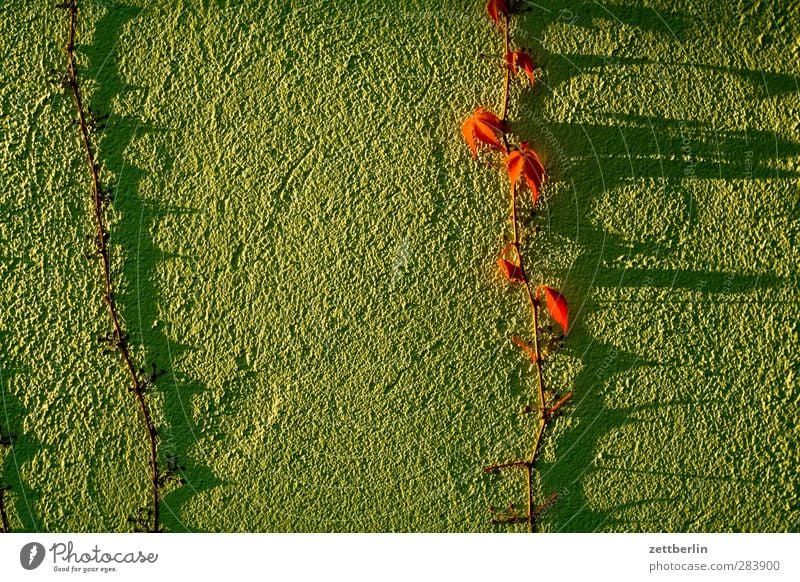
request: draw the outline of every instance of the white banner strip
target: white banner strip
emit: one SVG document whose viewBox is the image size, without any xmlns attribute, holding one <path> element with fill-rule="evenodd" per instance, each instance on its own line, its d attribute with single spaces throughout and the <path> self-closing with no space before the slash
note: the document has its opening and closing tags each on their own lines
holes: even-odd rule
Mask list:
<svg viewBox="0 0 800 582">
<path fill-rule="evenodd" d="M 799 580 L 800 534 L 489 534 L 485 535 L 413 534 L 1 534 L 0 539 L 0 580 L 108 580 L 113 582 L 174 579 L 183 580 L 197 575 L 200 580 L 338 580 L 378 582 L 384 580 L 546 580 L 689 580 Z"/>
</svg>

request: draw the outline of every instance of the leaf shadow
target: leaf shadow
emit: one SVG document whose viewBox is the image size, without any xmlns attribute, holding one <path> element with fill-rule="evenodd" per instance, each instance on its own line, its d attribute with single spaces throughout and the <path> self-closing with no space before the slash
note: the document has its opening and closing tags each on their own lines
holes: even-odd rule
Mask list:
<svg viewBox="0 0 800 582">
<path fill-rule="evenodd" d="M 553 87 L 582 75 L 591 74 L 598 76 L 606 75 L 621 67 L 636 65 L 658 65 L 683 68 L 687 71 L 732 75 L 747 85 L 755 98 L 762 99 L 800 91 L 797 75 L 745 68 L 734 63 L 724 66 L 701 63 L 687 63 L 677 58 L 658 59 L 585 53 L 551 53 L 540 50 L 545 30 L 551 26 L 573 27 L 575 35 L 590 34 L 600 29 L 599 23 L 603 22 L 630 27 L 658 35 L 680 46 L 692 37 L 691 23 L 697 20 L 695 16 L 672 10 L 657 9 L 650 7 L 618 5 L 606 6 L 596 2 L 577 2 L 565 3 L 552 0 L 531 1 L 518 0 L 525 10 L 520 18 L 519 41 L 526 45 L 537 45 L 536 55 L 540 66 L 546 70 L 546 82 Z"/>
<path fill-rule="evenodd" d="M 586 322 L 604 309 L 594 297 L 598 289 L 691 289 L 712 298 L 757 289 L 778 288 L 786 281 L 770 272 L 743 273 L 697 269 L 666 269 L 636 265 L 656 263 L 680 249 L 680 232 L 666 234 L 664 240 L 630 240 L 592 221 L 591 210 L 607 193 L 642 179 L 652 180 L 683 201 L 683 225 L 690 229 L 696 223 L 698 203 L 686 182 L 693 180 L 751 180 L 796 179 L 800 174 L 774 166 L 775 151 L 784 156 L 800 155 L 800 144 L 762 131 L 722 131 L 708 123 L 620 114 L 609 123 L 578 124 L 547 120 L 537 114 L 555 85 L 585 73 L 585 69 L 610 65 L 601 55 L 569 55 L 570 66 L 565 66 L 561 55 L 548 54 L 539 47 L 531 51 L 548 67 L 544 89 L 521 91 L 516 119 L 511 122 L 512 133 L 529 139 L 546 160 L 551 184 L 557 183 L 569 194 L 545 199 L 536 219 L 546 238 L 554 237 L 574 244 L 577 251 L 562 279 L 560 290 L 578 306 L 571 315 L 572 324 L 562 353 L 581 361 L 581 368 L 565 389 L 575 393 L 566 415 L 574 420 L 553 445 L 556 461 L 537 459 L 536 468 L 540 475 L 539 493 L 544 499 L 553 491 L 560 492 L 559 501 L 546 512 L 545 523 L 560 531 L 597 531 L 612 524 L 625 525 L 620 515 L 631 503 L 603 509 L 593 505 L 582 485 L 588 475 L 602 469 L 595 462 L 601 438 L 612 431 L 640 422 L 635 413 L 639 408 L 611 408 L 606 400 L 605 381 L 612 375 L 626 375 L 637 369 L 659 366 L 636 353 L 627 352 L 593 334 Z M 534 14 L 520 17 L 521 34 L 529 39 L 543 39 L 544 29 L 564 16 L 562 3 L 546 2 Z M 616 14 L 621 20 L 656 29 L 665 27 L 636 8 Z M 733 70 L 735 74 L 756 86 L 762 75 L 757 71 Z M 790 83 L 786 75 L 775 75 L 763 81 L 788 90 Z M 673 14 L 670 28 L 685 33 L 685 16 Z M 774 152 L 757 151 L 753 144 L 775 143 Z M 594 18 L 603 17 L 594 6 L 580 5 Z M 557 274 L 540 268 L 534 277 L 550 277 Z M 618 59 L 616 64 L 637 64 L 651 61 Z M 646 504 L 665 500 L 643 499 L 635 503 Z M 693 478 L 689 473 L 680 473 L 678 479 Z"/>
</svg>

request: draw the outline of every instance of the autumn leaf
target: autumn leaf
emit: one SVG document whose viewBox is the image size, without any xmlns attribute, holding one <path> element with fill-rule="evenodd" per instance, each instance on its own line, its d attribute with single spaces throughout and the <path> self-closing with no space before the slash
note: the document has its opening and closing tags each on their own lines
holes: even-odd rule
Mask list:
<svg viewBox="0 0 800 582">
<path fill-rule="evenodd" d="M 521 175 L 524 175 L 527 184 L 532 194 L 532 202 L 535 207 L 538 198 L 539 190 L 546 177 L 544 167 L 538 155 L 533 149 L 529 148 L 527 142 L 522 142 L 518 149 L 513 150 L 506 156 L 505 161 L 511 184 L 512 193 Z"/>
<path fill-rule="evenodd" d="M 521 268 L 517 265 L 505 259 L 499 258 L 497 263 L 501 271 L 510 282 L 524 282 L 524 279 Z"/>
<path fill-rule="evenodd" d="M 473 158 L 477 158 L 477 142 L 483 143 L 493 148 L 505 152 L 505 148 L 500 142 L 505 131 L 505 127 L 502 121 L 493 113 L 487 110 L 486 107 L 478 107 L 462 126 L 462 133 L 472 152 Z"/>
<path fill-rule="evenodd" d="M 507 65 L 515 76 L 517 73 L 517 67 L 523 69 L 529 78 L 532 85 L 534 84 L 535 80 L 533 72 L 534 68 L 533 62 L 529 54 L 523 50 L 515 50 L 506 54 L 506 61 Z"/>
<path fill-rule="evenodd" d="M 501 14 L 507 16 L 509 13 L 507 4 L 506 0 L 489 0 L 486 8 L 489 16 L 492 21 L 497 25 Z"/>
<path fill-rule="evenodd" d="M 511 189 L 512 193 L 522 173 L 524 164 L 524 156 L 516 149 L 507 154 L 505 161 L 511 185 Z"/>
<path fill-rule="evenodd" d="M 512 282 L 524 282 L 525 280 L 524 274 L 521 266 L 519 263 L 510 261 L 505 258 L 509 249 L 513 247 L 513 243 L 509 243 L 504 249 L 500 257 L 497 262 L 499 268 L 508 281 Z"/>
<path fill-rule="evenodd" d="M 568 328 L 568 307 L 566 299 L 558 291 L 541 284 L 537 292 L 537 298 L 539 289 L 544 291 L 547 308 L 554 321 L 562 327 L 565 334 Z"/>
</svg>

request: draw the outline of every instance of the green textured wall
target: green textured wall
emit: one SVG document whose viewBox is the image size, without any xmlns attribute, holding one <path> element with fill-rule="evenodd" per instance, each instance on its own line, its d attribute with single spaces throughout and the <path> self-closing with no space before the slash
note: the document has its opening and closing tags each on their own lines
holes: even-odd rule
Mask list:
<svg viewBox="0 0 800 582">
<path fill-rule="evenodd" d="M 248 1 L 81 1 L 78 54 L 86 95 L 95 112 L 111 115 L 98 146 L 106 180 L 116 186 L 110 230 L 120 304 L 137 356 L 170 372 L 152 397 L 166 452 L 179 455 L 190 484 L 165 496 L 164 520 L 171 531 L 505 531 L 489 526 L 487 506 L 524 498 L 520 475 L 483 475 L 481 465 L 515 458 L 528 447 L 534 419 L 520 413 L 534 393 L 532 369 L 508 338 L 526 331 L 525 298 L 500 280 L 495 265 L 508 212 L 506 180 L 498 170 L 473 162 L 457 128 L 476 104 L 499 108 L 502 71 L 475 52 L 498 54 L 503 47 L 479 0 Z M 543 69 L 535 91 L 517 82 L 511 93 L 512 130 L 535 143 L 551 171 L 539 238 L 525 237 L 534 278 L 559 287 L 571 301 L 572 335 L 545 371 L 552 386 L 576 391 L 567 414 L 557 420 L 542 452 L 540 493 L 560 489 L 563 497 L 543 518 L 546 531 L 797 531 L 800 514 L 798 430 L 798 229 L 800 8 L 795 2 L 646 2 L 582 3 L 542 0 L 514 22 L 513 35 Z M 14 530 L 127 530 L 126 517 L 147 501 L 147 452 L 137 411 L 117 358 L 102 355 L 93 338 L 107 329 L 97 262 L 88 260 L 89 181 L 68 95 L 46 83 L 49 69 L 65 67 L 66 15 L 46 2 L 11 1 L 0 6 L 2 77 L 0 92 L 0 426 L 19 436 L 0 460 Z"/>
</svg>

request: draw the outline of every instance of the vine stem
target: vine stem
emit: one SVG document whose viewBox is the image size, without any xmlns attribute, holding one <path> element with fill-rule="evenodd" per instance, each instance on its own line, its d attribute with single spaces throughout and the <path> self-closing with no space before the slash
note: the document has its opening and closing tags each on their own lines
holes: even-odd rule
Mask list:
<svg viewBox="0 0 800 582">
<path fill-rule="evenodd" d="M 520 248 L 518 233 L 519 229 L 516 210 L 517 202 L 517 188 L 514 184 L 511 197 L 513 230 L 513 245 L 516 251 L 517 259 L 526 293 L 532 314 L 533 340 L 533 347 L 535 359 L 540 417 L 529 460 L 523 464 L 526 470 L 528 516 L 528 531 L 533 534 L 535 527 L 535 516 L 533 510 L 532 471 L 535 460 L 547 423 L 548 418 L 546 410 L 545 391 L 542 367 L 542 360 L 539 333 L 539 301 L 532 292 L 528 277 L 525 271 L 524 260 Z"/>
<path fill-rule="evenodd" d="M 532 474 L 535 461 L 548 421 L 548 415 L 546 407 L 545 393 L 539 332 L 539 300 L 532 290 L 525 269 L 523 256 L 520 250 L 519 231 L 519 225 L 517 215 L 517 197 L 518 189 L 515 183 L 511 190 L 511 220 L 513 228 L 513 238 L 512 245 L 515 250 L 519 267 L 532 315 L 533 339 L 538 392 L 539 408 L 540 414 L 535 436 L 529 459 L 524 461 L 513 462 L 486 468 L 486 470 L 492 470 L 509 467 L 523 467 L 526 474 L 527 500 L 527 513 L 526 520 L 530 534 L 535 531 L 537 514 L 533 507 L 533 493 Z M 509 146 L 505 128 L 508 120 L 508 108 L 511 70 L 506 63 L 505 70 L 501 118 L 503 125 L 503 140 L 507 153 Z M 509 15 L 504 13 L 504 50 L 503 61 L 510 50 L 510 38 Z"/>
<path fill-rule="evenodd" d="M 68 63 L 68 85 L 73 96 L 77 112 L 80 134 L 91 176 L 93 213 L 97 232 L 96 239 L 97 251 L 101 259 L 104 281 L 104 289 L 103 300 L 106 305 L 113 328 L 114 344 L 121 356 L 131 383 L 130 391 L 134 393 L 141 413 L 149 444 L 150 453 L 149 466 L 151 474 L 152 532 L 160 532 L 159 499 L 159 484 L 160 478 L 157 457 L 157 435 L 144 394 L 145 384 L 136 372 L 114 298 L 108 243 L 108 233 L 105 222 L 103 208 L 103 196 L 101 190 L 98 167 L 92 146 L 81 94 L 75 52 L 77 13 L 77 0 L 69 4 L 69 36 L 66 48 Z"/>
</svg>

